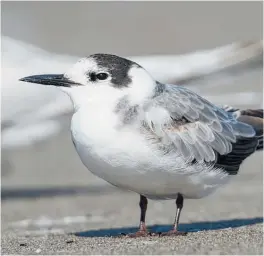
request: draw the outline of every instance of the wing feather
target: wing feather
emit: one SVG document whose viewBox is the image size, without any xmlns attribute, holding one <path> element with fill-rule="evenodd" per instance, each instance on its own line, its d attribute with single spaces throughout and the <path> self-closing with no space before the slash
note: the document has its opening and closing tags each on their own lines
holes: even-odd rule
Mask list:
<svg viewBox="0 0 264 256">
<path fill-rule="evenodd" d="M 249 138 L 255 136 L 255 131 L 250 125 L 240 122 L 230 113 L 214 105 L 198 95 L 184 87 L 172 85 L 164 85 L 164 90 L 154 98 L 146 104 L 145 110 L 144 121 L 152 132 L 163 141 L 169 145 L 173 145 L 178 154 L 187 162 L 194 161 L 192 160 L 211 162 L 216 160 L 216 154 L 225 155 L 232 151 L 232 143 L 236 143 L 237 139 L 242 137 Z"/>
</svg>

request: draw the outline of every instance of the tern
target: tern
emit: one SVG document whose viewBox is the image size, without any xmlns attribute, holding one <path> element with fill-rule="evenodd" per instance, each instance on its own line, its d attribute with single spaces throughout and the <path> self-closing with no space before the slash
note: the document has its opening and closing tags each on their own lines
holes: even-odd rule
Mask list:
<svg viewBox="0 0 264 256">
<path fill-rule="evenodd" d="M 28 76 L 19 80 L 26 82 L 56 86 L 69 95 L 74 107 L 74 112 L 71 122 L 71 132 L 73 142 L 80 159 L 90 172 L 115 186 L 135 192 L 140 195 L 140 220 L 139 231 L 130 236 L 145 236 L 149 235 L 145 222 L 148 199 L 166 200 L 171 199 L 176 200 L 176 215 L 172 230 L 161 235 L 186 235 L 178 230 L 179 221 L 184 199 L 197 199 L 205 197 L 229 181 L 232 176 L 237 174 L 243 161 L 258 149 L 263 149 L 263 109 L 241 111 L 230 107 L 219 107 L 185 87 L 169 84 L 165 84 L 155 80 L 142 66 L 130 60 L 115 55 L 98 53 L 91 55 L 78 61 L 70 70 L 63 74 L 48 74 Z"/>
</svg>

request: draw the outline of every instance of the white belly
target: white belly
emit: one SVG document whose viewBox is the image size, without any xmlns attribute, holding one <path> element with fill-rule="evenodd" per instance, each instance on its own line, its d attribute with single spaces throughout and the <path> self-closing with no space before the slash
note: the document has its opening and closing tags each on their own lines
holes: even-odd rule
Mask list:
<svg viewBox="0 0 264 256">
<path fill-rule="evenodd" d="M 126 130 L 121 132 L 114 129 L 103 124 L 104 120 L 94 120 L 87 123 L 82 119 L 80 113 L 75 113 L 72 120 L 72 134 L 74 143 L 77 151 L 83 163 L 92 173 L 101 178 L 114 185 L 146 196 L 153 199 L 175 199 L 180 192 L 186 198 L 201 198 L 211 193 L 218 187 L 227 181 L 228 175 L 214 171 L 206 172 L 200 168 L 203 172 L 191 174 L 192 170 L 175 168 L 177 160 L 170 157 L 163 156 L 154 150 L 141 135 L 131 131 Z"/>
</svg>

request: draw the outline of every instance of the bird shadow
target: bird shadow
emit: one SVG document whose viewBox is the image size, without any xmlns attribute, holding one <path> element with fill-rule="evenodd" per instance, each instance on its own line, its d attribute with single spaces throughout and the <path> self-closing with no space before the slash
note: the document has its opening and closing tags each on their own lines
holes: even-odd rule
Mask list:
<svg viewBox="0 0 264 256">
<path fill-rule="evenodd" d="M 203 231 L 216 230 L 230 228 L 234 228 L 251 225 L 259 223 L 263 223 L 263 217 L 259 217 L 255 218 L 245 219 L 240 219 L 222 220 L 210 222 L 197 222 L 181 224 L 179 226 L 179 231 L 194 232 Z M 93 230 L 78 232 L 74 233 L 74 235 L 84 237 L 112 237 L 119 236 L 122 234 L 135 233 L 138 229 L 138 227 L 126 227 L 122 228 L 117 228 L 105 229 Z M 153 225 L 148 227 L 149 231 L 156 233 L 169 231 L 173 227 L 170 225 Z"/>
</svg>

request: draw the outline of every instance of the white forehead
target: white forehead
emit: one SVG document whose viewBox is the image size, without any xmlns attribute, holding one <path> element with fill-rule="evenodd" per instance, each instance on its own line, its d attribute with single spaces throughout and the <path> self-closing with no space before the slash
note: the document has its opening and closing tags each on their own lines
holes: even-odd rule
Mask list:
<svg viewBox="0 0 264 256">
<path fill-rule="evenodd" d="M 87 83 L 88 79 L 87 77 L 89 73 L 94 72 L 96 73 L 106 71 L 101 67 L 98 66 L 96 62 L 93 58 L 82 58 L 67 71 L 64 75 L 66 77 L 76 82 L 83 84 Z"/>
</svg>

